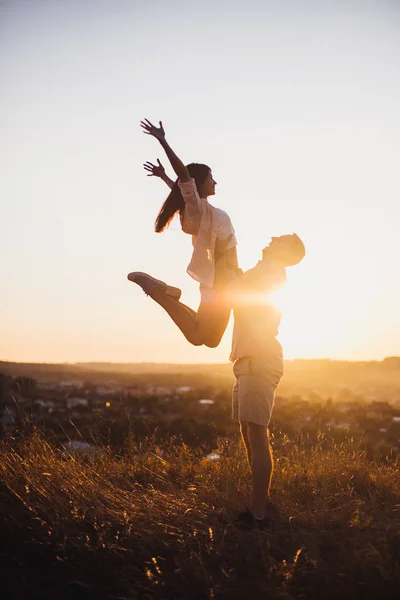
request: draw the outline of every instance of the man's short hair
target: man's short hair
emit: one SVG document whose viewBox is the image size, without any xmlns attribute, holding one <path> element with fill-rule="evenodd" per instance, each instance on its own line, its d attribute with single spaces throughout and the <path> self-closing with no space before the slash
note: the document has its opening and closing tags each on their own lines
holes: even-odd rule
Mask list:
<svg viewBox="0 0 400 600">
<path fill-rule="evenodd" d="M 297 234 L 293 232 L 292 236 L 291 253 L 293 257 L 293 261 L 290 266 L 298 264 L 304 257 L 306 253 L 305 247 L 303 242 Z"/>
</svg>

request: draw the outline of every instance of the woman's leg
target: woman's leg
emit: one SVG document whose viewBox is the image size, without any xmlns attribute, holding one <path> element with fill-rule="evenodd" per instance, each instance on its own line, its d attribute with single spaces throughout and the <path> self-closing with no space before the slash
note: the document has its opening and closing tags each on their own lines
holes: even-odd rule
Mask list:
<svg viewBox="0 0 400 600">
<path fill-rule="evenodd" d="M 258 265 L 242 278 L 235 281 L 235 272 L 231 269 L 227 268 L 225 264 L 225 255 L 217 258 L 216 265 L 218 283 L 215 298 L 206 302 L 202 301 L 197 312 L 165 293 L 165 290 L 159 287 L 146 291 L 169 315 L 190 343 L 197 346 L 204 345 L 213 348 L 218 346 L 226 329 L 229 319 L 232 305 L 242 290 L 247 290 L 248 285 L 247 278 L 254 279 L 262 284 L 265 277 L 262 260 Z M 232 252 L 231 263 L 237 254 Z M 232 249 L 236 252 L 236 248 Z"/>
<path fill-rule="evenodd" d="M 202 336 L 204 345 L 211 348 L 216 348 L 220 343 L 229 321 L 231 310 L 231 305 L 221 298 L 217 298 L 213 301 L 209 302 L 201 302 L 197 312 L 196 326 Z"/>
<path fill-rule="evenodd" d="M 197 313 L 192 309 L 180 302 L 168 296 L 161 289 L 156 289 L 151 293 L 151 297 L 164 309 L 179 328 L 190 343 L 197 346 L 204 345 L 214 348 L 219 345 L 228 323 L 230 314 L 230 306 L 222 300 L 218 300 L 207 302 L 201 302 Z"/>
<path fill-rule="evenodd" d="M 237 260 L 236 247 L 221 253 L 217 253 L 215 266 L 216 274 L 216 285 L 214 289 L 201 290 L 202 300 L 197 312 L 180 302 L 177 298 L 166 292 L 167 288 L 174 289 L 144 273 L 134 272 L 128 275 L 128 279 L 136 283 L 166 311 L 190 343 L 197 346 L 204 345 L 213 348 L 218 346 L 226 329 L 230 316 L 231 304 L 227 297 L 226 291 L 236 276 Z M 209 300 L 205 301 L 204 295 L 207 291 L 211 294 Z M 225 247 L 229 240 L 224 240 Z M 228 266 L 227 257 L 229 262 L 232 266 Z"/>
</svg>

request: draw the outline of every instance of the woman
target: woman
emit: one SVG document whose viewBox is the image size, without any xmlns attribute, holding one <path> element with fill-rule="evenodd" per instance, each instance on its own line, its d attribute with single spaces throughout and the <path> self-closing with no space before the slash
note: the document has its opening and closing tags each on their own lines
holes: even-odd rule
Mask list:
<svg viewBox="0 0 400 600">
<path fill-rule="evenodd" d="M 226 284 L 234 280 L 239 271 L 236 248 L 237 242 L 231 221 L 227 213 L 211 205 L 208 201 L 208 197 L 215 194 L 215 182 L 210 168 L 203 164 L 193 163 L 185 166 L 166 141 L 165 134 L 161 120 L 157 128 L 147 119 L 141 122 L 144 133 L 155 137 L 163 148 L 177 177 L 174 183 L 168 178 L 163 178 L 171 188 L 171 192 L 162 206 L 155 223 L 156 232 L 163 232 L 175 215 L 179 212 L 182 232 L 192 235 L 193 253 L 187 271 L 200 285 L 201 302 L 197 312 L 178 301 L 181 294 L 180 289 L 172 287 L 141 272 L 129 273 L 128 279 L 138 284 L 154 300 L 163 307 L 183 333 L 188 341 L 194 345 L 205 345 L 209 347 L 218 347 L 228 322 L 231 308 L 230 303 L 223 294 Z M 155 166 L 148 162 L 148 170 Z"/>
</svg>

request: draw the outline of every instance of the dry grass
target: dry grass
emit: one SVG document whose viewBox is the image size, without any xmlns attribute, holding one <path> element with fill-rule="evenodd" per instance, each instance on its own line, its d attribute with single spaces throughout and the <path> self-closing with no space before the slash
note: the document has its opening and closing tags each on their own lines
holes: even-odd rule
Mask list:
<svg viewBox="0 0 400 600">
<path fill-rule="evenodd" d="M 317 446 L 309 450 L 282 438 L 279 442 L 272 496 L 282 516 L 272 531 L 241 532 L 232 524 L 235 513 L 247 504 L 249 496 L 249 471 L 237 439 L 219 439 L 220 461 L 207 461 L 201 450 L 193 450 L 175 440 L 158 447 L 154 437 L 139 444 L 129 440 L 119 457 L 106 448 L 95 460 L 77 459 L 67 456 L 36 432 L 18 442 L 11 440 L 2 443 L 0 452 L 2 537 L 1 548 L 6 598 L 38 600 L 75 598 L 144 599 L 157 598 L 190 599 L 295 598 L 335 599 L 360 598 L 396 599 L 400 588 L 400 483 L 397 464 L 379 465 L 370 462 L 349 443 L 338 447 L 322 438 Z"/>
</svg>

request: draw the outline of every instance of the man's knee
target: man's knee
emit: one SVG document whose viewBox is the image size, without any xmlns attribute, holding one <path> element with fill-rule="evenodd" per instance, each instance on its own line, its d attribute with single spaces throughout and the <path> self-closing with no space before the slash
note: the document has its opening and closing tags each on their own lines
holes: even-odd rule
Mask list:
<svg viewBox="0 0 400 600">
<path fill-rule="evenodd" d="M 251 445 L 255 447 L 265 446 L 269 442 L 268 437 L 268 431 L 266 427 L 262 425 L 256 424 L 251 422 L 247 422 L 247 432 L 249 440 Z"/>
<path fill-rule="evenodd" d="M 243 438 L 248 439 L 247 422 L 244 422 L 240 421 L 240 431 Z"/>
</svg>

